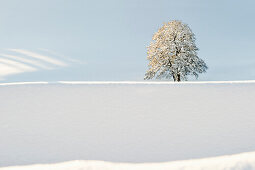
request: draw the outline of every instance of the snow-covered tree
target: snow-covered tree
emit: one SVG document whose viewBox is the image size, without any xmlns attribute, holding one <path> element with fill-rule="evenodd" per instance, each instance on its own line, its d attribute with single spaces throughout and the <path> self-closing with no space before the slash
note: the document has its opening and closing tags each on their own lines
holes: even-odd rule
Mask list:
<svg viewBox="0 0 255 170">
<path fill-rule="evenodd" d="M 164 24 L 154 35 L 151 43 L 148 47 L 147 54 L 147 58 L 149 61 L 149 69 L 146 73 L 144 79 L 153 79 L 154 77 L 158 79 L 164 78 L 169 79 L 173 78 L 174 81 L 178 81 L 187 80 L 189 75 L 193 75 L 197 78 L 199 73 L 206 72 L 207 68 L 206 64 L 203 60 L 198 57 L 197 53 L 198 49 L 195 44 L 195 36 L 192 32 L 188 25 L 183 23 L 175 20 Z"/>
</svg>

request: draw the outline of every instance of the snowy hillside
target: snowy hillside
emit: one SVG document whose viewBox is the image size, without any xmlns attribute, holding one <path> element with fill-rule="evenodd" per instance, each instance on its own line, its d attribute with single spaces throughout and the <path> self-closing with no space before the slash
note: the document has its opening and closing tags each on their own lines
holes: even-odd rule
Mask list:
<svg viewBox="0 0 255 170">
<path fill-rule="evenodd" d="M 254 151 L 255 131 L 255 81 L 245 82 L 203 82 L 186 83 L 148 82 L 67 82 L 49 83 L 45 82 L 33 83 L 0 84 L 0 167 L 9 166 L 61 162 L 75 160 L 97 160 L 117 162 L 160 162 L 210 157 Z M 231 160 L 247 161 L 246 170 L 254 169 L 254 153 L 247 154 L 231 157 Z M 163 168 L 169 166 L 184 167 L 192 164 L 192 167 L 205 164 L 195 163 L 188 162 L 160 164 Z M 88 166 L 84 161 L 64 163 L 56 166 L 58 167 L 66 165 L 71 167 Z M 97 166 L 111 167 L 111 163 L 97 162 Z M 217 170 L 217 164 L 213 163 L 214 158 L 207 161 Z M 217 158 L 218 163 L 228 161 L 228 156 L 223 159 Z M 120 164 L 113 164 L 116 170 Z M 242 162 L 235 165 L 242 167 Z M 133 165 L 138 168 L 144 165 Z"/>
</svg>

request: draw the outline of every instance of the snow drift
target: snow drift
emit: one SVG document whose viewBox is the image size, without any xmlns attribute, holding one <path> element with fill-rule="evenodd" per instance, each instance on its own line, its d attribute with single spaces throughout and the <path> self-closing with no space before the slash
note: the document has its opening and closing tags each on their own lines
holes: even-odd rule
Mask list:
<svg viewBox="0 0 255 170">
<path fill-rule="evenodd" d="M 43 82 L 37 83 L 1 84 L 0 89 L 0 166 L 7 166 L 43 163 L 51 163 L 74 160 L 99 160 L 117 162 L 160 162 L 209 157 L 243 152 L 254 151 L 255 131 L 255 107 L 254 103 L 255 95 L 255 82 L 237 82 L 175 83 L 113 82 L 92 82 L 84 83 L 70 82 L 52 83 Z M 249 166 L 254 167 L 254 160 L 239 154 L 241 162 L 250 161 Z M 99 162 L 98 166 L 102 165 L 107 166 L 113 165 L 109 163 Z M 77 163 L 82 166 L 86 164 L 82 161 Z M 254 153 L 249 153 L 250 157 L 254 157 Z M 70 165 L 77 164 L 70 161 Z M 139 167 L 144 165 L 134 164 Z M 165 164 L 159 164 L 164 168 Z M 118 167 L 118 163 L 112 167 Z M 224 156 L 224 160 L 229 158 Z"/>
<path fill-rule="evenodd" d="M 136 164 L 118 163 L 114 163 L 99 161 L 73 161 L 55 164 L 42 165 L 18 166 L 14 167 L 0 168 L 0 170 L 255 170 L 255 151 L 250 153 L 245 153 L 236 155 L 226 156 L 211 158 L 192 160 L 182 161 L 169 162 L 159 163 L 142 163 Z"/>
</svg>

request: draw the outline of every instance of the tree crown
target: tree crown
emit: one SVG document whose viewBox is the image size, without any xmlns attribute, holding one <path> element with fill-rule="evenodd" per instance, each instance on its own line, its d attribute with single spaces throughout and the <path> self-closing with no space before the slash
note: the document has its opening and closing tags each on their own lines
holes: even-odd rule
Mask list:
<svg viewBox="0 0 255 170">
<path fill-rule="evenodd" d="M 175 20 L 164 24 L 153 36 L 152 40 L 153 40 L 147 48 L 147 58 L 149 61 L 149 70 L 146 72 L 145 79 L 150 79 L 155 78 L 159 79 L 164 78 L 169 79 L 173 78 L 175 82 L 176 81 L 187 80 L 188 75 L 193 75 L 197 78 L 199 73 L 203 73 L 208 69 L 204 61 L 197 56 L 198 49 L 195 44 L 195 36 L 187 24 L 185 24 L 180 21 Z"/>
</svg>

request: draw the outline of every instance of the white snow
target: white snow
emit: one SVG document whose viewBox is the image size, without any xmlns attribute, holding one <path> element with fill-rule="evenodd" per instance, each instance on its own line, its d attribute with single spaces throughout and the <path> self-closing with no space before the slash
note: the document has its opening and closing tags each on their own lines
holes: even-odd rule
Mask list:
<svg viewBox="0 0 255 170">
<path fill-rule="evenodd" d="M 54 164 L 42 164 L 26 166 L 16 166 L 12 167 L 0 168 L 0 170 L 251 170 L 255 169 L 255 152 L 248 153 L 243 153 L 241 154 L 224 156 L 211 158 L 180 161 L 169 162 L 157 163 L 140 163 L 136 164 L 126 163 L 116 163 L 100 161 L 72 161 Z"/>
<path fill-rule="evenodd" d="M 19 165 L 40 164 L 60 162 L 74 160 L 97 160 L 119 162 L 161 162 L 210 157 L 233 154 L 244 152 L 255 151 L 255 117 L 254 113 L 255 107 L 254 103 L 255 97 L 255 81 L 243 81 L 241 82 L 190 82 L 180 83 L 158 82 L 56 82 L 52 83 L 44 82 L 34 82 L 0 84 L 0 167 Z M 251 152 L 245 154 L 200 160 L 175 162 L 155 164 L 114 164 L 105 162 L 83 161 L 77 161 L 51 165 L 37 166 L 44 169 L 75 168 L 86 169 L 90 166 L 99 169 L 165 169 L 197 169 L 201 168 L 218 170 L 226 167 L 245 170 L 254 169 L 255 153 Z"/>
</svg>

